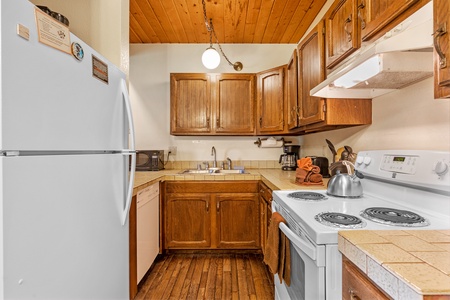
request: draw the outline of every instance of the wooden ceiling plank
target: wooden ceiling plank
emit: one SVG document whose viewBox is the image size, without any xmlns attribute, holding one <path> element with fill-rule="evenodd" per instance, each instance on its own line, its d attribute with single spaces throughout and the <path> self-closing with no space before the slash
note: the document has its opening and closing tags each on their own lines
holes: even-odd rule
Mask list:
<svg viewBox="0 0 450 300">
<path fill-rule="evenodd" d="M 267 29 L 267 24 L 270 17 L 270 16 L 274 2 L 274 0 L 262 0 L 261 4 L 261 8 L 256 25 L 256 29 L 255 31 L 253 43 L 263 43 L 263 38 Z"/>
<path fill-rule="evenodd" d="M 277 27 L 279 23 L 285 7 L 286 5 L 286 1 L 284 0 L 275 0 L 272 8 L 265 32 L 264 33 L 263 39 L 262 43 L 271 43 L 273 37 L 275 33 Z"/>
<path fill-rule="evenodd" d="M 293 42 L 298 43 L 300 40 L 304 35 L 314 20 L 315 18 L 322 8 L 327 1 L 328 0 L 312 0 L 311 4 L 305 14 L 302 20 L 294 31 L 294 33 L 290 39 Z"/>
<path fill-rule="evenodd" d="M 225 35 L 226 33 L 226 26 L 230 21 L 225 16 L 224 9 L 225 11 L 225 5 L 223 1 L 216 1 L 206 0 L 206 9 L 208 21 L 212 18 L 213 22 L 214 29 L 216 33 L 219 43 L 224 43 L 226 39 Z M 213 43 L 215 43 L 214 36 L 213 38 Z M 208 43 L 209 41 L 209 33 L 208 35 Z"/>
<path fill-rule="evenodd" d="M 144 30 L 153 30 L 158 38 L 160 43 L 169 43 L 169 38 L 161 24 L 147 0 L 130 0 L 130 10 L 133 14 L 136 11 L 141 11 L 145 17 L 145 21 L 137 21 L 143 24 L 148 23 L 149 25 Z M 133 24 L 130 25 L 133 26 Z"/>
<path fill-rule="evenodd" d="M 243 43 L 252 43 L 254 40 L 258 17 L 261 10 L 261 0 L 249 0 L 249 2 L 247 8 L 247 14 L 245 26 L 244 31 L 244 38 Z"/>
<path fill-rule="evenodd" d="M 178 43 L 188 43 L 189 40 L 187 36 L 187 32 L 189 32 L 189 28 L 185 27 L 185 25 L 181 19 L 184 18 L 179 12 L 176 6 L 182 2 L 179 0 L 161 0 L 160 2 L 164 9 L 171 22 L 171 25 L 174 32 L 178 37 Z M 183 14 L 183 12 L 180 13 Z"/>
<path fill-rule="evenodd" d="M 147 28 L 148 24 L 146 25 L 144 21 L 139 21 L 141 20 L 145 20 L 145 17 L 141 14 L 143 13 L 135 10 L 133 13 L 130 13 L 130 24 L 131 24 L 130 28 L 134 28 L 133 29 L 135 33 L 143 43 L 147 43 L 158 38 L 154 31 L 150 28 Z M 131 1 L 130 4 L 131 6 Z"/>
<path fill-rule="evenodd" d="M 244 41 L 245 26 L 246 22 L 247 14 L 248 9 L 247 9 L 249 2 L 248 0 L 237 0 L 236 7 L 235 6 L 236 11 L 235 16 L 236 23 L 235 28 L 235 40 L 228 41 L 231 43 L 243 43 Z"/>
<path fill-rule="evenodd" d="M 236 26 L 236 6 L 237 0 L 225 0 L 224 3 L 224 32 L 225 34 L 224 39 L 221 40 L 222 43 L 229 43 L 234 40 L 235 40 Z"/>
<path fill-rule="evenodd" d="M 187 7 L 189 16 L 192 23 L 193 33 L 195 35 L 196 43 L 209 43 L 209 37 L 204 20 L 203 9 L 201 0 L 186 0 Z"/>
<path fill-rule="evenodd" d="M 310 1 L 302 0 L 303 1 L 299 2 L 295 12 L 293 16 L 292 17 L 291 22 L 287 25 L 283 34 L 280 41 L 284 43 L 292 43 L 290 42 L 297 43 L 292 41 L 294 36 L 296 35 L 296 31 L 299 27 L 311 5 L 311 2 L 315 1 L 313 0 L 308 0 Z"/>
<path fill-rule="evenodd" d="M 188 7 L 188 3 L 184 0 L 175 0 L 177 1 L 173 1 L 174 6 L 177 11 L 177 14 L 180 20 L 182 28 L 186 36 L 188 44 L 189 43 L 197 43 L 197 37 L 195 32 L 196 32 L 194 25 L 194 23 L 190 15 Z"/>
<path fill-rule="evenodd" d="M 131 44 L 136 43 L 144 43 L 134 31 L 132 27 L 130 25 L 129 32 L 129 36 L 130 42 Z"/>
<path fill-rule="evenodd" d="M 156 19 L 160 24 L 160 26 L 163 30 L 168 39 L 167 43 L 180 43 L 179 37 L 178 35 L 174 30 L 172 26 L 172 21 L 170 17 L 166 13 L 165 9 L 160 0 L 146 0 L 146 1 L 149 5 L 154 13 Z M 165 1 L 167 0 L 163 0 L 161 1 Z"/>
<path fill-rule="evenodd" d="M 307 1 L 309 2 L 311 0 L 300 0 L 302 1 L 294 0 L 288 0 L 290 1 L 286 1 L 286 4 L 275 30 L 274 34 L 271 40 L 271 43 L 280 43 L 284 33 L 288 25 L 293 21 L 292 19 L 298 7 L 302 2 Z"/>
</svg>

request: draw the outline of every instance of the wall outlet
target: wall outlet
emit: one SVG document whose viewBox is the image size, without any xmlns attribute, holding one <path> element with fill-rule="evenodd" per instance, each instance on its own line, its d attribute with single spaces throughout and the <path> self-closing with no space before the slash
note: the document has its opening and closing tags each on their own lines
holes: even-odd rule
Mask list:
<svg viewBox="0 0 450 300">
<path fill-rule="evenodd" d="M 170 146 L 168 149 L 169 153 L 173 156 L 175 156 L 177 153 L 177 147 L 175 146 Z"/>
</svg>

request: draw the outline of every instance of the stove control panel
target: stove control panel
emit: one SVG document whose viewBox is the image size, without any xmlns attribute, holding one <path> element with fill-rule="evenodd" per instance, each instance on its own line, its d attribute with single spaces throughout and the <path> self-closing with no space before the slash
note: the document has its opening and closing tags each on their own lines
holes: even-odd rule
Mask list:
<svg viewBox="0 0 450 300">
<path fill-rule="evenodd" d="M 435 189 L 450 193 L 450 152 L 421 150 L 375 150 L 371 151 L 359 151 L 355 165 L 356 169 L 362 173 L 365 177 L 379 178 L 394 183 L 401 183 Z"/>
<path fill-rule="evenodd" d="M 381 162 L 380 169 L 382 170 L 399 173 L 410 174 L 415 174 L 417 170 L 417 164 L 418 156 L 395 155 L 384 155 Z"/>
</svg>

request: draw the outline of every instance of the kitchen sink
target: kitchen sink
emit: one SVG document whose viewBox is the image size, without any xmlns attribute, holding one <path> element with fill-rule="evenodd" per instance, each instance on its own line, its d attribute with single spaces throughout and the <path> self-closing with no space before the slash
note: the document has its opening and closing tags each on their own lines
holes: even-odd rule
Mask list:
<svg viewBox="0 0 450 300">
<path fill-rule="evenodd" d="M 182 171 L 178 174 L 204 174 L 217 175 L 236 174 L 250 174 L 244 170 L 235 170 L 215 169 L 201 170 L 195 169 L 187 169 Z"/>
</svg>

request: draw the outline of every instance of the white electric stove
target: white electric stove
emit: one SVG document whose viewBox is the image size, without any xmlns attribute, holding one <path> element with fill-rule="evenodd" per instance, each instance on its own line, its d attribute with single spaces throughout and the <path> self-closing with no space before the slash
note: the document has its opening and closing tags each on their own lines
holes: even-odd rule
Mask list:
<svg viewBox="0 0 450 300">
<path fill-rule="evenodd" d="M 280 228 L 291 241 L 292 273 L 291 286 L 287 287 L 276 278 L 276 297 L 280 299 L 341 299 L 341 256 L 337 248 L 338 230 L 411 230 L 450 229 L 450 153 L 431 151 L 359 151 L 355 166 L 357 170 L 363 174 L 365 178 L 361 180 L 363 195 L 358 198 L 345 198 L 330 196 L 325 190 L 316 190 L 274 191 L 272 208 L 286 218 L 287 226 L 281 223 Z"/>
</svg>

